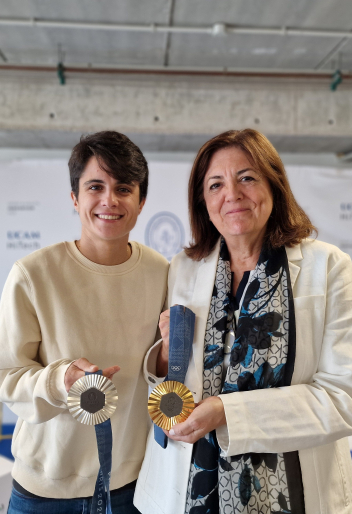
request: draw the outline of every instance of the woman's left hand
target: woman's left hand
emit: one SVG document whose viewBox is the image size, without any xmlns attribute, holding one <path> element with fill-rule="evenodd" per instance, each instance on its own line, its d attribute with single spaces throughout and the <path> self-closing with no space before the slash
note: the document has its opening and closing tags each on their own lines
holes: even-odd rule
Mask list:
<svg viewBox="0 0 352 514">
<path fill-rule="evenodd" d="M 220 398 L 212 396 L 200 401 L 190 416 L 182 423 L 176 425 L 169 431 L 164 431 L 169 438 L 173 440 L 182 441 L 193 444 L 205 435 L 220 426 L 226 423 L 226 419 L 223 404 Z"/>
</svg>

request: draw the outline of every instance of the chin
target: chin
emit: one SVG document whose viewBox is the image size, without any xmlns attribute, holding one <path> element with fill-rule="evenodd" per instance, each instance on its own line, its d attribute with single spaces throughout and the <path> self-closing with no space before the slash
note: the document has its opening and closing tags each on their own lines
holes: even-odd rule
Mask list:
<svg viewBox="0 0 352 514">
<path fill-rule="evenodd" d="M 238 236 L 247 234 L 251 232 L 252 231 L 250 227 L 242 226 L 235 226 L 237 227 L 232 227 L 226 232 L 231 236 Z"/>
<path fill-rule="evenodd" d="M 99 236 L 102 240 L 109 241 L 111 241 L 119 239 L 121 236 L 121 234 L 111 233 L 100 233 Z"/>
</svg>

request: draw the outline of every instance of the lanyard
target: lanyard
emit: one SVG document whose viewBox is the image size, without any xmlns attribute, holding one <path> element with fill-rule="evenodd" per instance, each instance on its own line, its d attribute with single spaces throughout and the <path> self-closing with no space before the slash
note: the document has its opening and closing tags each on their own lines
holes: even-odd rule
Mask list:
<svg viewBox="0 0 352 514">
<path fill-rule="evenodd" d="M 192 347 L 195 323 L 195 314 L 189 309 L 181 305 L 177 305 L 170 308 L 169 352 L 168 373 L 164 381 L 171 380 L 181 382 L 183 385 L 189 364 Z M 154 424 L 154 437 L 156 442 L 164 449 L 167 447 L 168 439 L 161 428 Z"/>
<path fill-rule="evenodd" d="M 112 462 L 112 432 L 110 419 L 108 419 L 102 423 L 95 425 L 95 429 L 100 467 L 93 496 L 90 514 L 112 514 L 111 508 L 110 491 L 110 481 Z M 102 371 L 100 370 L 94 374 L 102 375 Z M 90 375 L 95 373 L 85 372 L 86 375 Z"/>
</svg>

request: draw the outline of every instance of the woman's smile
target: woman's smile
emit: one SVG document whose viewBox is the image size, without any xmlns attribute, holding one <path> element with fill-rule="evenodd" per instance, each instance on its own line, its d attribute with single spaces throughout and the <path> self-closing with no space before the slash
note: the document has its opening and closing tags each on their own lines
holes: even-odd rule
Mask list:
<svg viewBox="0 0 352 514">
<path fill-rule="evenodd" d="M 225 215 L 230 215 L 235 214 L 233 215 L 240 214 L 246 212 L 250 212 L 250 209 L 248 208 L 239 208 L 237 209 L 231 209 L 231 210 L 226 212 Z"/>
</svg>

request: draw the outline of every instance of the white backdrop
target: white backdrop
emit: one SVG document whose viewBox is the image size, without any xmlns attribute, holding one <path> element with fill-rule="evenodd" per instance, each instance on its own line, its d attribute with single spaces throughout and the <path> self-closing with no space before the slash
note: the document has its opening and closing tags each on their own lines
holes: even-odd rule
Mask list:
<svg viewBox="0 0 352 514">
<path fill-rule="evenodd" d="M 80 238 L 80 222 L 71 200 L 67 164 L 65 160 L 15 160 L 0 163 L 0 288 L 1 290 L 13 263 L 18 259 L 30 252 L 59 241 Z M 150 162 L 150 187 L 147 202 L 135 228 L 131 234 L 131 238 L 154 247 L 168 258 L 178 252 L 183 245 L 188 243 L 190 237 L 189 232 L 187 208 L 187 182 L 192 162 Z M 299 203 L 303 207 L 319 230 L 319 239 L 335 244 L 352 256 L 352 170 L 298 166 L 286 166 L 293 191 Z"/>
<path fill-rule="evenodd" d="M 1 290 L 14 261 L 35 250 L 60 241 L 77 239 L 80 235 L 80 221 L 72 205 L 66 160 L 24 159 L 0 162 L 0 286 Z M 167 162 L 155 161 L 149 162 L 150 172 L 150 188 L 146 204 L 131 235 L 131 239 L 152 246 L 169 258 L 180 250 L 183 245 L 188 243 L 190 238 L 187 209 L 187 182 L 191 166 L 191 159 L 187 162 Z M 344 170 L 324 167 L 300 166 L 286 166 L 293 191 L 299 203 L 306 211 L 319 230 L 319 239 L 333 243 L 352 256 L 352 169 Z M 6 409 L 3 422 L 11 422 L 13 418 Z"/>
<path fill-rule="evenodd" d="M 21 160 L 0 163 L 0 178 L 1 182 L 0 193 L 0 289 L 2 289 L 7 276 L 14 262 L 32 251 L 63 240 L 71 240 L 80 238 L 80 221 L 71 201 L 67 162 L 59 160 Z M 189 240 L 187 205 L 187 183 L 191 163 L 151 162 L 150 167 L 150 187 L 147 202 L 138 220 L 137 226 L 131 233 L 131 238 L 145 244 L 147 239 L 152 246 L 169 258 L 179 251 Z M 154 218 L 152 226 L 147 224 Z"/>
<path fill-rule="evenodd" d="M 318 239 L 328 242 L 337 246 L 352 257 L 352 169 L 341 169 L 298 166 L 286 166 L 292 190 L 298 202 L 309 216 L 313 224 L 317 227 L 319 232 Z"/>
</svg>

